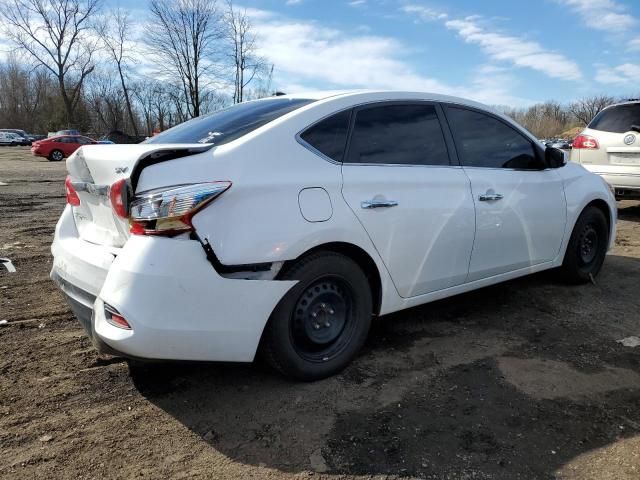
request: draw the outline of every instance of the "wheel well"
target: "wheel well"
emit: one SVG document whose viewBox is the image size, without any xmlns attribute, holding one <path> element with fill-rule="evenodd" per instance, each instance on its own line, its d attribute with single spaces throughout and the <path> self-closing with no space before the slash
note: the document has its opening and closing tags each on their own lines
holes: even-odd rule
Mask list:
<svg viewBox="0 0 640 480">
<path fill-rule="evenodd" d="M 376 264 L 367 252 L 358 246 L 349 243 L 341 242 L 334 242 L 317 246 L 307 251 L 296 259 L 287 261 L 285 263 L 280 271 L 285 271 L 288 266 L 313 253 L 320 251 L 329 251 L 339 253 L 348 257 L 357 263 L 364 272 L 368 279 L 371 290 L 373 301 L 373 311 L 375 315 L 380 312 L 382 297 L 382 291 L 380 274 Z"/>
<path fill-rule="evenodd" d="M 605 216 L 607 223 L 609 234 L 611 234 L 611 212 L 608 205 L 605 201 L 600 199 L 597 199 L 590 202 L 585 208 L 585 209 L 590 206 L 596 207 L 596 208 L 600 209 Z"/>
</svg>

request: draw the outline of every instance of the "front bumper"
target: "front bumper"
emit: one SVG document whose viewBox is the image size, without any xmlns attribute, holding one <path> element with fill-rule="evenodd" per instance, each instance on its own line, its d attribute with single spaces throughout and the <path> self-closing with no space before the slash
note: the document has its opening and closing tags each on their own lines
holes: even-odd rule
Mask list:
<svg viewBox="0 0 640 480">
<path fill-rule="evenodd" d="M 73 220 L 68 206 L 58 225 L 52 248 L 54 263 L 51 275 L 67 297 L 72 309 L 83 325 L 99 350 L 109 353 L 117 352 L 127 356 L 146 359 L 225 361 L 252 361 L 265 325 L 273 309 L 295 282 L 289 281 L 231 279 L 220 276 L 209 262 L 199 242 L 191 240 L 138 236 L 132 236 L 121 250 L 114 254 L 103 247 L 89 244 L 72 235 L 65 237 L 65 230 Z M 131 331 L 119 328 L 106 321 L 104 303 L 116 309 L 131 324 Z M 104 262 L 98 266 L 85 257 L 81 246 L 101 249 Z M 108 255 L 112 256 L 110 262 L 104 261 Z"/>
</svg>

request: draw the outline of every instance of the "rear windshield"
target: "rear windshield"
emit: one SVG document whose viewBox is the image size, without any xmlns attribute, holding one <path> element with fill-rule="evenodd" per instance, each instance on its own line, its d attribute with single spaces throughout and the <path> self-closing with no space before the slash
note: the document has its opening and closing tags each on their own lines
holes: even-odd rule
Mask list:
<svg viewBox="0 0 640 480">
<path fill-rule="evenodd" d="M 205 116 L 201 116 L 178 125 L 154 137 L 148 139 L 143 143 L 210 143 L 218 145 L 233 141 L 270 122 L 313 101 L 307 99 L 272 98 L 238 104 Z"/>
<path fill-rule="evenodd" d="M 592 121 L 589 125 L 590 129 L 616 133 L 623 133 L 632 130 L 632 126 L 640 127 L 640 103 L 631 103 L 608 108 L 600 112 Z"/>
</svg>

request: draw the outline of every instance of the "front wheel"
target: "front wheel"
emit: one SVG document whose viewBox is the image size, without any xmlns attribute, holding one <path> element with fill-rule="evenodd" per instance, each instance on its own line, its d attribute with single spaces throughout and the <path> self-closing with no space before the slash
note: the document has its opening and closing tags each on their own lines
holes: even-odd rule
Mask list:
<svg viewBox="0 0 640 480">
<path fill-rule="evenodd" d="M 299 280 L 279 303 L 272 314 L 265 330 L 262 345 L 262 352 L 270 365 L 286 376 L 300 380 L 311 381 L 328 377 L 340 371 L 350 363 L 365 342 L 371 322 L 372 312 L 372 295 L 367 277 L 357 263 L 345 256 L 334 252 L 319 252 L 310 255 L 297 262 L 281 274 L 280 280 Z"/>
<path fill-rule="evenodd" d="M 590 206 L 582 212 L 575 225 L 568 244 L 561 270 L 565 279 L 572 283 L 584 283 L 588 282 L 599 273 L 605 258 L 609 241 L 609 228 L 607 220 L 603 212 L 598 207 Z"/>
</svg>

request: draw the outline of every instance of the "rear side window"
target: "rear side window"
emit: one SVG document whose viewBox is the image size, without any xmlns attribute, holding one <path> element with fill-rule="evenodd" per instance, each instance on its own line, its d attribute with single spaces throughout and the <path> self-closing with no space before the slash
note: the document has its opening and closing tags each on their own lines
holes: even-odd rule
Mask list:
<svg viewBox="0 0 640 480">
<path fill-rule="evenodd" d="M 473 167 L 531 169 L 539 169 L 543 167 L 537 157 L 532 141 L 510 126 L 494 117 L 480 112 L 456 107 L 447 107 L 447 118 L 453 133 L 458 151 L 463 165 Z"/>
<path fill-rule="evenodd" d="M 632 126 L 640 127 L 640 103 L 626 104 L 607 108 L 596 115 L 587 128 L 614 133 L 623 133 L 632 130 Z"/>
<path fill-rule="evenodd" d="M 188 144 L 199 143 L 219 145 L 233 141 L 282 116 L 314 101 L 307 99 L 295 99 L 276 97 L 243 103 L 234 105 L 209 115 L 201 116 L 183 123 L 147 140 L 142 143 L 184 143 Z"/>
<path fill-rule="evenodd" d="M 338 162 L 342 161 L 346 144 L 351 112 L 352 111 L 348 110 L 329 117 L 321 121 L 309 128 L 299 136 L 314 148 L 328 157 Z"/>
<path fill-rule="evenodd" d="M 448 153 L 442 129 L 434 106 L 427 104 L 391 104 L 365 108 L 357 111 L 348 156 L 348 163 L 383 164 L 435 165 L 449 165 Z"/>
</svg>

